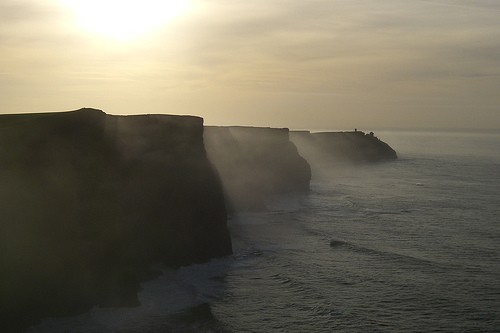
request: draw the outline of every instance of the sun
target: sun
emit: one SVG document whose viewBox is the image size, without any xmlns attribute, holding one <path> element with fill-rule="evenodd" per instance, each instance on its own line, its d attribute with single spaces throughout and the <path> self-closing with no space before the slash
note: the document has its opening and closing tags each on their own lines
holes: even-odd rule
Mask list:
<svg viewBox="0 0 500 333">
<path fill-rule="evenodd" d="M 155 30 L 159 28 L 184 14 L 189 9 L 190 5 L 189 0 L 61 0 L 75 15 L 78 25 L 87 32 L 109 38 L 121 40 L 128 40 L 137 38 Z"/>
</svg>

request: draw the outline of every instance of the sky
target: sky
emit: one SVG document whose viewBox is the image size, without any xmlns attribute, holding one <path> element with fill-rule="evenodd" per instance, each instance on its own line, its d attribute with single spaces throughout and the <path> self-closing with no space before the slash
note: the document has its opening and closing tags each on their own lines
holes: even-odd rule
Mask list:
<svg viewBox="0 0 500 333">
<path fill-rule="evenodd" d="M 293 129 L 500 129 L 500 0 L 187 0 L 183 1 L 127 0 L 0 0 L 0 113 L 18 113 L 74 110 L 83 107 L 95 107 L 111 114 L 135 114 L 154 113 L 198 115 L 204 118 L 207 125 L 239 125 L 285 127 Z"/>
</svg>

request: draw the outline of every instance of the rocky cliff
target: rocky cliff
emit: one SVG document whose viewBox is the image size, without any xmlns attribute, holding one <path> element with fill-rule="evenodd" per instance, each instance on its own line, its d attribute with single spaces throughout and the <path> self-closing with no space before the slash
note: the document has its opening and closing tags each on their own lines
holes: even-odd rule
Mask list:
<svg viewBox="0 0 500 333">
<path fill-rule="evenodd" d="M 136 305 L 139 282 L 147 276 L 151 263 L 162 262 L 172 267 L 206 260 L 231 253 L 231 243 L 226 223 L 225 203 L 219 178 L 207 158 L 203 142 L 203 120 L 199 117 L 155 115 L 129 116 L 111 116 L 95 109 L 83 109 L 73 112 L 0 116 L 0 322 L 4 332 L 17 331 L 45 316 L 74 314 L 96 305 Z"/>
<path fill-rule="evenodd" d="M 355 132 L 326 133 L 290 132 L 286 129 L 243 127 L 203 127 L 203 120 L 197 117 L 161 115 L 112 116 L 94 109 L 82 109 L 74 112 L 9 115 L 0 115 L 0 326 L 3 332 L 18 332 L 43 317 L 75 314 L 95 306 L 136 305 L 139 282 L 153 275 L 150 268 L 153 263 L 163 263 L 172 267 L 204 261 L 231 253 L 231 242 L 227 224 L 227 211 L 263 209 L 268 198 L 284 193 L 308 191 L 311 177 L 311 166 L 302 156 L 311 161 L 320 160 L 326 163 L 377 161 L 397 158 L 395 151 L 371 133 Z"/>
<path fill-rule="evenodd" d="M 265 200 L 274 195 L 297 191 L 308 191 L 311 175 L 311 169 L 306 160 L 299 155 L 296 147 L 289 139 L 289 129 L 247 127 L 234 127 L 205 127 L 205 143 L 209 159 L 213 162 L 220 174 L 230 209 L 238 211 L 245 210 L 262 209 L 265 205 Z"/>
<path fill-rule="evenodd" d="M 308 131 L 295 131 L 290 134 L 291 139 L 296 145 L 300 154 L 306 158 L 311 163 L 320 163 L 324 165 L 355 163 L 377 162 L 397 159 L 397 154 L 389 145 L 379 139 L 371 132 L 367 134 L 358 130 L 349 132 L 324 132 L 312 133 Z"/>
</svg>

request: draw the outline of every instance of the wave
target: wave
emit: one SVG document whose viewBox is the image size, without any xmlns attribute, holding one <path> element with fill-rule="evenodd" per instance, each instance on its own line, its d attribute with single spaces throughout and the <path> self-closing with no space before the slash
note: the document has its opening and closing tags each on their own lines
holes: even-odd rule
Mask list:
<svg viewBox="0 0 500 333">
<path fill-rule="evenodd" d="M 390 210 L 378 209 L 366 208 L 361 211 L 365 214 L 369 216 L 374 215 L 397 215 L 404 214 L 413 213 L 415 209 L 402 209 Z"/>
<path fill-rule="evenodd" d="M 233 257 L 215 259 L 207 263 L 193 265 L 182 267 L 176 270 L 170 269 L 164 269 L 159 277 L 141 285 L 142 289 L 139 295 L 140 306 L 128 308 L 101 308 L 95 307 L 88 312 L 77 316 L 53 318 L 46 318 L 38 325 L 28 329 L 26 333 L 54 333 L 77 332 L 84 333 L 107 332 L 135 333 L 172 332 L 229 332 L 212 313 L 209 303 L 224 293 L 224 278 L 228 268 L 232 263 Z"/>
<path fill-rule="evenodd" d="M 380 258 L 393 261 L 397 261 L 402 263 L 423 266 L 441 267 L 442 265 L 437 263 L 430 260 L 419 258 L 412 256 L 404 254 L 376 249 L 366 247 L 345 241 L 334 239 L 330 239 L 330 247 L 333 249 L 340 248 L 359 253 L 369 255 L 375 256 Z"/>
</svg>

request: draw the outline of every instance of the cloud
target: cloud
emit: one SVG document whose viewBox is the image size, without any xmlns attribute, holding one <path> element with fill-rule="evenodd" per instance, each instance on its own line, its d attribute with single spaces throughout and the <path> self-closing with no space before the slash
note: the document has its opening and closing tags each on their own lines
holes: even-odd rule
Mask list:
<svg viewBox="0 0 500 333">
<path fill-rule="evenodd" d="M 24 21 L 31 21 L 35 20 L 46 19 L 48 15 L 52 12 L 51 6 L 44 5 L 38 1 L 25 1 L 3 0 L 0 4 L 0 20 L 2 26 L 10 24 L 15 24 Z"/>
<path fill-rule="evenodd" d="M 100 107 L 124 108 L 121 113 L 133 112 L 134 105 L 147 106 L 149 112 L 171 105 L 178 112 L 191 112 L 205 116 L 213 123 L 231 113 L 236 121 L 239 114 L 232 111 L 240 104 L 240 110 L 263 109 L 259 117 L 279 118 L 270 114 L 286 114 L 292 124 L 295 118 L 298 124 L 305 119 L 299 112 L 317 112 L 318 122 L 354 119 L 358 122 L 364 119 L 376 121 L 375 114 L 401 120 L 409 117 L 422 122 L 433 113 L 427 110 L 422 119 L 408 114 L 422 106 L 439 116 L 443 109 L 464 112 L 473 104 L 476 111 L 491 114 L 491 107 L 500 103 L 494 88 L 500 86 L 500 25 L 498 18 L 499 1 L 438 0 L 434 1 L 414 0 L 355 1 L 349 0 L 253 0 L 192 0 L 195 6 L 190 15 L 140 41 L 124 44 L 88 36 L 78 31 L 55 1 L 29 0 L 4 0 L 0 5 L 0 88 L 3 92 L 1 108 L 19 108 L 24 102 L 11 93 L 14 85 L 18 94 L 23 89 L 38 96 L 37 100 L 45 100 L 44 105 L 60 105 L 56 100 L 58 95 L 71 94 L 70 100 L 89 99 L 79 104 L 91 104 Z M 114 102 L 110 94 L 104 99 L 102 91 L 112 91 L 120 95 Z M 252 113 L 243 115 L 241 110 L 241 119 L 252 119 Z"/>
</svg>

